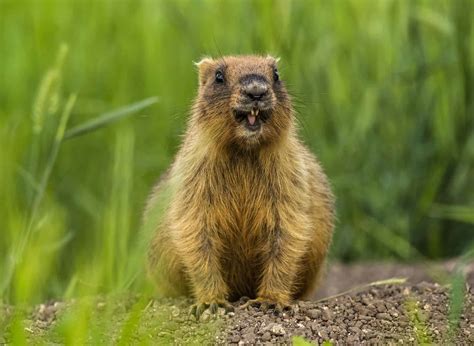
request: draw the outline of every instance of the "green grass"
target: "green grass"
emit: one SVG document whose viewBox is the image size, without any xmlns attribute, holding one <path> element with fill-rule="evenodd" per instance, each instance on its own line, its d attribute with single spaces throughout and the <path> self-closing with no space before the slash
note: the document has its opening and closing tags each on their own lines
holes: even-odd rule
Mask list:
<svg viewBox="0 0 474 346">
<path fill-rule="evenodd" d="M 410 320 L 411 327 L 416 338 L 416 342 L 419 344 L 426 345 L 433 344 L 433 342 L 429 336 L 429 328 L 426 323 L 427 319 L 425 315 L 419 307 L 419 302 L 411 297 L 409 297 L 406 302 L 405 307 Z"/>
<path fill-rule="evenodd" d="M 472 248 L 474 240 L 474 27 L 473 22 L 474 0 L 376 1 L 180 1 L 24 1 L 0 0 L 0 302 L 37 303 L 49 298 L 63 298 L 143 289 L 143 258 L 146 235 L 139 232 L 141 214 L 149 190 L 176 153 L 197 86 L 197 76 L 192 62 L 205 55 L 269 53 L 280 57 L 281 75 L 293 95 L 303 139 L 320 158 L 337 195 L 338 223 L 331 256 L 342 260 L 381 259 L 409 260 L 458 256 Z"/>
<path fill-rule="evenodd" d="M 205 323 L 199 322 L 187 315 L 189 301 L 162 301 L 154 302 L 148 299 L 125 295 L 118 295 L 106 297 L 86 297 L 79 300 L 66 302 L 59 308 L 56 319 L 52 322 L 48 320 L 32 320 L 31 315 L 39 314 L 40 308 L 35 310 L 28 307 L 16 307 L 12 317 L 8 318 L 8 322 L 0 325 L 0 342 L 7 340 L 13 344 L 24 345 L 34 344 L 39 345 L 52 343 L 74 345 L 94 344 L 141 345 L 160 345 L 176 343 L 199 345 L 212 343 L 216 335 L 222 328 L 222 319 L 211 319 Z"/>
</svg>

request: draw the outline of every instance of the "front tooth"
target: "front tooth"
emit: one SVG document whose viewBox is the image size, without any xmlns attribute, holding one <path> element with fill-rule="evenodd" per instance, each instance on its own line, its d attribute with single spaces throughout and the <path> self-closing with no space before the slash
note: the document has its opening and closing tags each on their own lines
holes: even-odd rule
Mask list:
<svg viewBox="0 0 474 346">
<path fill-rule="evenodd" d="M 251 115 L 254 116 L 255 116 L 255 111 L 253 108 L 251 111 Z"/>
<path fill-rule="evenodd" d="M 259 109 L 256 109 L 255 113 L 256 117 L 259 113 Z"/>
</svg>

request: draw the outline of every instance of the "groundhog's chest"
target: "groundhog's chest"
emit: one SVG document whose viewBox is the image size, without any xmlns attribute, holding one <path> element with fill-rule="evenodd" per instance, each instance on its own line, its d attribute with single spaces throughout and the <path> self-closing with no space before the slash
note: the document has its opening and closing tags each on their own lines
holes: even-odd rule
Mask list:
<svg viewBox="0 0 474 346">
<path fill-rule="evenodd" d="M 286 210 L 291 209 L 292 197 L 288 192 L 292 190 L 295 195 L 297 186 L 287 186 L 291 183 L 288 179 L 284 179 L 284 172 L 278 171 L 278 167 L 267 168 L 253 162 L 228 164 L 224 169 L 220 167 L 209 173 L 202 182 L 205 201 L 203 209 L 210 223 L 217 226 L 217 231 L 221 234 L 222 240 L 237 244 L 249 251 L 264 242 L 269 240 L 267 235 L 278 226 Z"/>
<path fill-rule="evenodd" d="M 301 181 L 303 177 L 292 174 L 280 169 L 278 165 L 265 166 L 250 161 L 242 163 L 227 163 L 221 166 L 203 166 L 198 174 L 194 174 L 187 184 L 183 184 L 183 189 L 180 194 L 182 203 L 174 204 L 178 209 L 174 214 L 177 220 L 186 220 L 178 225 L 198 225 L 198 229 L 190 228 L 193 237 L 200 232 L 204 236 L 200 239 L 208 238 L 208 242 L 218 249 L 219 257 L 226 281 L 230 288 L 239 295 L 253 296 L 262 272 L 261 265 L 278 242 L 280 237 L 289 224 L 306 212 L 304 185 Z"/>
</svg>

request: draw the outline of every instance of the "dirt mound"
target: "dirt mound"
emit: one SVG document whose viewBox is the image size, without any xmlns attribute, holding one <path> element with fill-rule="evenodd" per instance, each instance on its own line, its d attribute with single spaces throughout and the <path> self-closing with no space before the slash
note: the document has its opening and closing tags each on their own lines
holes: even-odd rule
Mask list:
<svg viewBox="0 0 474 346">
<path fill-rule="evenodd" d="M 459 320 L 459 328 L 453 325 L 450 329 L 448 321 L 449 307 L 448 290 L 436 284 L 423 283 L 414 286 L 402 285 L 373 287 L 356 294 L 346 295 L 318 303 L 301 301 L 294 305 L 292 311 L 277 315 L 268 312 L 264 313 L 255 308 L 248 310 L 236 309 L 235 315 L 228 321 L 229 325 L 221 337 L 220 342 L 233 344 L 278 343 L 290 343 L 293 336 L 301 336 L 310 341 L 322 343 L 326 341 L 343 344 L 374 343 L 441 343 L 449 341 L 457 343 L 474 343 L 474 322 L 473 289 L 467 292 L 463 312 Z"/>
<path fill-rule="evenodd" d="M 407 278 L 407 282 L 415 285 L 422 282 L 433 282 L 444 284 L 449 284 L 452 278 L 452 274 L 456 269 L 460 269 L 459 264 L 459 258 L 441 262 L 400 263 L 380 262 L 375 262 L 347 264 L 336 262 L 331 263 L 328 267 L 325 275 L 320 285 L 312 298 L 318 299 L 340 293 L 359 285 L 395 277 L 402 277 Z M 461 268 L 466 281 L 471 287 L 474 287 L 474 263 L 468 263 Z"/>
<path fill-rule="evenodd" d="M 25 319 L 23 324 L 27 339 L 30 343 L 64 343 L 63 330 L 75 330 L 81 305 L 91 306 L 91 314 L 87 319 L 93 328 L 85 329 L 84 342 L 94 344 L 101 340 L 108 343 L 131 343 L 142 342 L 154 344 L 187 344 L 191 343 L 208 344 L 260 344 L 291 343 L 296 335 L 317 343 L 329 342 L 342 344 L 377 343 L 437 343 L 474 344 L 474 265 L 466 266 L 464 273 L 467 282 L 464 303 L 458 300 L 458 306 L 451 301 L 449 286 L 418 281 L 448 278 L 454 266 L 448 263 L 437 265 L 358 264 L 354 265 L 333 264 L 313 300 L 296 302 L 290 310 L 276 315 L 271 309 L 265 313 L 254 307 L 244 309 L 240 307 L 241 302 L 235 303 L 235 312 L 225 316 L 221 310 L 217 319 L 206 313 L 199 322 L 188 314 L 192 299 L 174 299 L 156 300 L 141 296 L 96 297 L 65 302 L 53 302 L 22 310 L 18 307 L 0 306 L 0 344 L 12 341 L 11 324 L 15 311 L 21 311 Z M 340 293 L 364 283 L 401 276 L 408 276 L 408 282 L 397 285 L 372 285 L 350 293 L 320 301 L 315 299 Z M 137 319 L 130 318 L 139 311 Z M 124 328 L 128 331 L 125 339 Z"/>
</svg>

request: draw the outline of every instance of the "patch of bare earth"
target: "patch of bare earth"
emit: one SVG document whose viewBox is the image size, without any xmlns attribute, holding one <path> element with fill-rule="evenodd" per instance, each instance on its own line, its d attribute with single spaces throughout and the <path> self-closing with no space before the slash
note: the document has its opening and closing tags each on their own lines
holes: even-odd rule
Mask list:
<svg viewBox="0 0 474 346">
<path fill-rule="evenodd" d="M 345 265 L 336 263 L 330 266 L 324 280 L 311 301 L 300 301 L 295 303 L 290 311 L 276 314 L 271 310 L 264 312 L 255 307 L 241 308 L 239 302 L 235 303 L 235 312 L 223 316 L 222 310 L 216 319 L 205 312 L 200 322 L 189 315 L 190 299 L 147 300 L 142 297 L 114 298 L 95 298 L 93 303 L 98 327 L 91 342 L 96 342 L 99 335 L 103 342 L 120 342 L 122 327 L 139 300 L 141 316 L 126 342 L 139 342 L 187 344 L 191 342 L 227 344 L 290 344 L 294 336 L 301 336 L 314 343 L 329 341 L 336 344 L 437 343 L 474 344 L 474 263 L 464 268 L 464 275 L 466 279 L 464 304 L 454 322 L 449 321 L 451 304 L 449 286 L 435 282 L 448 283 L 449 274 L 455 267 L 455 262 L 445 262 L 437 265 L 365 264 Z M 56 326 L 67 322 L 67 316 L 75 306 L 74 302 L 50 302 L 31 309 L 26 313 L 25 330 L 30 341 L 62 342 Z M 363 284 L 394 277 L 408 277 L 405 284 L 370 286 L 322 301 L 317 299 L 335 295 Z M 8 326 L 8 315 L 12 315 L 13 307 L 0 305 L 0 325 Z M 0 327 L 0 344 L 11 340 L 6 327 L 3 336 Z"/>
<path fill-rule="evenodd" d="M 449 306 L 448 289 L 436 284 L 422 283 L 415 285 L 387 285 L 368 288 L 358 293 L 342 296 L 321 302 L 301 301 L 293 305 L 292 311 L 276 315 L 270 312 L 264 313 L 255 308 L 248 310 L 237 309 L 220 339 L 221 343 L 240 344 L 263 344 L 290 343 L 293 336 L 301 336 L 310 341 L 320 343 L 327 341 L 340 344 L 381 343 L 441 343 L 448 342 L 474 344 L 474 311 L 473 300 L 474 292 L 472 288 L 467 292 L 463 312 L 460 317 L 458 329 L 453 329 L 453 335 L 449 334 L 448 312 Z"/>
</svg>

